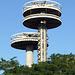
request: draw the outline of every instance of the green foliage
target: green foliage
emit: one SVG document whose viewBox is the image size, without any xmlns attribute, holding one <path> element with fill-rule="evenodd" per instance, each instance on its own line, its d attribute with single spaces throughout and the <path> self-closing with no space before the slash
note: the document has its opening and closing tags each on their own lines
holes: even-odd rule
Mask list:
<svg viewBox="0 0 75 75">
<path fill-rule="evenodd" d="M 60 54 L 53 54 L 47 59 L 49 60 L 45 62 L 41 62 L 37 64 L 33 64 L 31 68 L 28 67 L 23 65 L 19 65 L 19 62 L 16 60 L 14 60 L 16 57 L 9 59 L 11 60 L 6 61 L 5 59 L 1 58 L 0 65 L 0 70 L 4 70 L 4 75 L 75 75 L 75 55 L 74 55 L 71 53 L 69 54 L 64 55 Z"/>
<path fill-rule="evenodd" d="M 6 73 L 9 73 L 10 70 L 15 68 L 15 67 L 19 66 L 19 62 L 17 60 L 13 60 L 17 57 L 14 57 L 9 60 L 7 62 L 5 59 L 1 58 L 0 65 L 0 70 L 3 70 L 5 74 Z"/>
</svg>

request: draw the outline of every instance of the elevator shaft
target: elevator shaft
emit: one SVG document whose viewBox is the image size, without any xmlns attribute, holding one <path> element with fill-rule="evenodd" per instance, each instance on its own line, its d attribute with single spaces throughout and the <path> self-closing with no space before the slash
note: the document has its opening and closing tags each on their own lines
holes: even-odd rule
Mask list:
<svg viewBox="0 0 75 75">
<path fill-rule="evenodd" d="M 41 21 L 39 27 L 38 26 L 39 31 L 38 29 L 39 37 L 40 37 L 38 41 L 38 62 L 45 62 L 47 59 L 47 36 L 46 32 L 47 34 L 46 22 L 45 21 Z"/>
</svg>

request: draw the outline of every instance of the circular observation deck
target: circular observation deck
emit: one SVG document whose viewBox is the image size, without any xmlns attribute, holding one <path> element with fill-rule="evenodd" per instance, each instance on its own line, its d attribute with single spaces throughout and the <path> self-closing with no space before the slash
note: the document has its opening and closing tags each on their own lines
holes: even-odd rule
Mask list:
<svg viewBox="0 0 75 75">
<path fill-rule="evenodd" d="M 37 33 L 27 32 L 28 33 L 25 32 L 23 33 L 18 33 L 11 36 L 11 45 L 12 47 L 17 49 L 26 50 L 27 46 L 29 45 L 33 46 L 33 50 L 37 50 L 38 38 L 38 34 Z"/>
<path fill-rule="evenodd" d="M 61 5 L 58 3 L 54 1 L 45 0 L 47 1 L 43 0 L 37 0 L 35 1 L 31 1 L 27 3 L 24 4 L 23 9 L 23 17 L 24 15 L 23 24 L 24 26 L 34 29 L 38 29 L 38 25 L 40 24 L 40 21 L 45 20 L 46 22 L 47 29 L 55 28 L 61 25 L 61 17 L 60 19 L 61 13 Z"/>
</svg>

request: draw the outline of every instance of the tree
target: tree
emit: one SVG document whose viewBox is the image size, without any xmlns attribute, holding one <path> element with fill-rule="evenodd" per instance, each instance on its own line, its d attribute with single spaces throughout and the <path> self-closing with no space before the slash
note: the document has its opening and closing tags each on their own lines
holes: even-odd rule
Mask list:
<svg viewBox="0 0 75 75">
<path fill-rule="evenodd" d="M 69 54 L 64 55 L 66 54 L 62 55 L 63 54 L 55 54 L 57 55 L 53 54 L 50 56 L 51 62 L 55 64 L 60 68 L 60 72 L 68 75 L 72 75 L 71 74 L 74 75 L 75 71 L 75 55 L 71 53 Z M 70 72 L 70 74 L 68 74 L 66 73 Z M 71 71 L 71 70 L 72 70 L 73 71 Z M 72 73 L 73 73 L 74 74 L 72 74 Z M 69 70 L 70 70 L 70 71 L 69 71 Z"/>
<path fill-rule="evenodd" d="M 33 64 L 31 68 L 28 67 L 23 65 L 20 65 L 18 61 L 13 59 L 17 58 L 16 57 L 9 59 L 11 60 L 6 61 L 5 59 L 1 58 L 0 65 L 0 70 L 4 70 L 4 73 L 2 74 L 7 75 L 75 75 L 75 55 L 71 53 L 69 54 L 64 55 L 66 54 L 62 55 L 63 54 L 52 54 L 48 59 L 46 62 L 41 62 L 37 64 Z"/>
<path fill-rule="evenodd" d="M 17 57 L 14 57 L 9 60 L 7 62 L 5 59 L 1 58 L 0 65 L 0 70 L 3 70 L 5 74 L 6 73 L 9 73 L 10 70 L 15 68 L 15 67 L 19 66 L 19 62 L 17 60 L 13 60 Z"/>
</svg>

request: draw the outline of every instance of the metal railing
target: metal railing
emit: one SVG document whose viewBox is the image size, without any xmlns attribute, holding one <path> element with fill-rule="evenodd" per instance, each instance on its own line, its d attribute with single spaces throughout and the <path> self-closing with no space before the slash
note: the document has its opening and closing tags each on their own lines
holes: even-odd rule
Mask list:
<svg viewBox="0 0 75 75">
<path fill-rule="evenodd" d="M 42 5 L 43 7 L 53 7 L 58 9 L 61 9 L 61 5 L 58 2 L 55 1 L 51 1 L 51 0 L 46 0 L 46 3 L 44 4 L 41 3 L 44 2 L 45 0 L 34 0 L 34 1 L 30 1 L 30 2 L 28 2 L 23 5 L 23 9 L 25 9 L 25 10 L 29 8 L 41 7 Z M 33 3 L 33 2 L 35 2 Z M 35 4 L 34 4 L 35 3 Z"/>
<path fill-rule="evenodd" d="M 38 39 L 38 33 L 30 32 L 26 32 L 28 33 L 25 32 L 23 33 L 18 33 L 11 36 L 11 43 L 13 42 L 20 41 L 26 40 L 24 41 L 28 40 L 31 41 L 29 40 L 35 41 L 33 40 L 37 41 Z"/>
<path fill-rule="evenodd" d="M 60 17 L 53 14 L 47 14 L 43 13 L 40 13 L 36 14 L 32 14 L 25 17 L 24 17 L 23 21 L 27 18 L 34 17 L 38 16 L 36 17 L 43 16 L 45 17 L 46 16 L 50 17 L 49 16 L 57 18 L 61 21 L 61 18 Z"/>
</svg>

